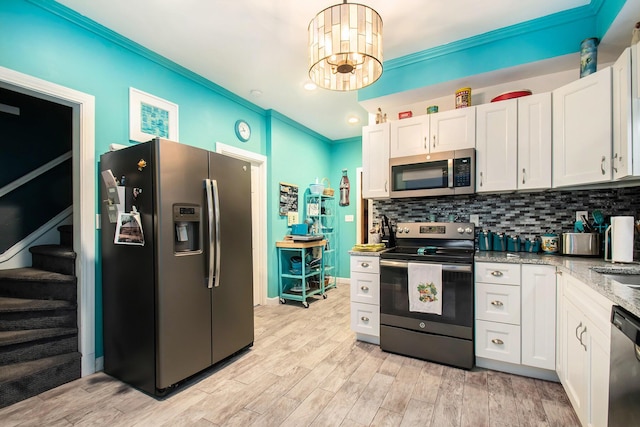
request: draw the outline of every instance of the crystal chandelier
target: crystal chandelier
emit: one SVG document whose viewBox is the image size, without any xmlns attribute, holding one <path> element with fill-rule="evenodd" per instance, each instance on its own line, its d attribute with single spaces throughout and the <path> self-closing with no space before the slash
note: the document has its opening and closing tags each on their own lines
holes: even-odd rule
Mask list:
<svg viewBox="0 0 640 427">
<path fill-rule="evenodd" d="M 343 4 L 338 4 L 325 9 L 316 15 L 311 21 L 308 28 L 309 36 L 309 75 L 312 81 L 320 87 L 340 91 L 356 90 L 374 83 L 381 75 L 383 70 L 382 37 L 382 20 L 376 11 L 366 6 L 353 3 L 349 4 L 344 0 Z"/>
</svg>

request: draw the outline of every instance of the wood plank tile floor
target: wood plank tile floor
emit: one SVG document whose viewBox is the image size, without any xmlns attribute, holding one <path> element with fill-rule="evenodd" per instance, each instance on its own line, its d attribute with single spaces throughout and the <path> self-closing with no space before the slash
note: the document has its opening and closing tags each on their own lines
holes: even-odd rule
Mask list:
<svg viewBox="0 0 640 427">
<path fill-rule="evenodd" d="M 189 380 L 173 394 L 163 399 L 155 399 L 101 372 L 80 379 L 0 410 L 0 426 L 326 426 L 580 426 L 579 422 L 561 385 L 478 368 L 468 371 L 383 352 L 376 346 L 356 341 L 350 329 L 349 290 L 347 284 L 327 291 L 328 299 L 310 298 L 310 307 L 306 309 L 298 302 L 257 307 L 255 311 L 255 344 L 251 349 Z"/>
</svg>

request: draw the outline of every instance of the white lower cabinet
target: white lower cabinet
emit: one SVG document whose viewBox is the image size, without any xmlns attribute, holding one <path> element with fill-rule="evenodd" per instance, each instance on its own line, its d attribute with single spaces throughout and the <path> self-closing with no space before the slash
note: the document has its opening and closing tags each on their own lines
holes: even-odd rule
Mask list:
<svg viewBox="0 0 640 427">
<path fill-rule="evenodd" d="M 565 274 L 558 274 L 558 297 L 560 297 L 558 309 L 559 327 L 557 356 L 558 360 L 557 373 L 579 419 L 583 426 L 607 427 L 609 378 L 610 332 L 609 318 L 612 305 L 610 301 L 573 277 Z"/>
<path fill-rule="evenodd" d="M 547 379 L 555 377 L 556 282 L 555 267 L 542 265 L 529 265 L 477 262 L 476 267 L 475 299 L 476 327 L 475 338 L 476 364 L 483 367 Z M 495 362 L 507 362 L 502 364 Z"/>
<path fill-rule="evenodd" d="M 380 325 L 380 313 L 379 306 L 380 300 L 379 277 L 379 257 L 375 256 L 370 256 L 352 255 L 350 261 L 350 300 L 351 328 L 356 334 L 356 339 L 379 345 Z"/>
</svg>

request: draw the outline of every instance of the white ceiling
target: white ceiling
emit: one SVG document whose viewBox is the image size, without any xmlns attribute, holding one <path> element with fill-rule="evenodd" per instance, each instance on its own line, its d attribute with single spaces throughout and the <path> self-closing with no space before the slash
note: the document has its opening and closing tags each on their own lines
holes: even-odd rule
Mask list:
<svg viewBox="0 0 640 427">
<path fill-rule="evenodd" d="M 310 93 L 301 87 L 308 81 L 307 49 L 307 26 L 317 12 L 341 1 L 332 0 L 56 0 L 62 4 L 120 34 L 200 75 L 264 109 L 272 109 L 333 140 L 357 136 L 368 119 L 367 111 L 357 102 L 357 92 L 336 92 L 320 89 Z M 543 16 L 588 4 L 591 0 L 440 0 L 436 1 L 412 0 L 359 0 L 381 14 L 384 24 L 384 59 L 388 60 Z M 629 43 L 633 17 L 628 17 L 616 34 L 625 44 Z M 349 115 L 359 116 L 361 123 L 357 125 L 346 124 Z M 251 90 L 260 90 L 261 96 L 252 95 Z M 627 0 L 627 4 L 640 2 Z"/>
</svg>

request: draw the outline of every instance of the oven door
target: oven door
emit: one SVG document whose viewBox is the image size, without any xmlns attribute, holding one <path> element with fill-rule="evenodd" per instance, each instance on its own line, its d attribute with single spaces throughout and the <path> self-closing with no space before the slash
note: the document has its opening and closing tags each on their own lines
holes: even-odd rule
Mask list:
<svg viewBox="0 0 640 427">
<path fill-rule="evenodd" d="M 429 333 L 470 340 L 473 340 L 474 306 L 474 277 L 473 264 L 466 264 L 448 263 L 442 264 L 442 315 L 416 312 L 409 311 L 408 283 L 408 262 L 404 261 L 383 259 L 380 263 L 380 325 L 392 326 L 415 331 Z"/>
</svg>

